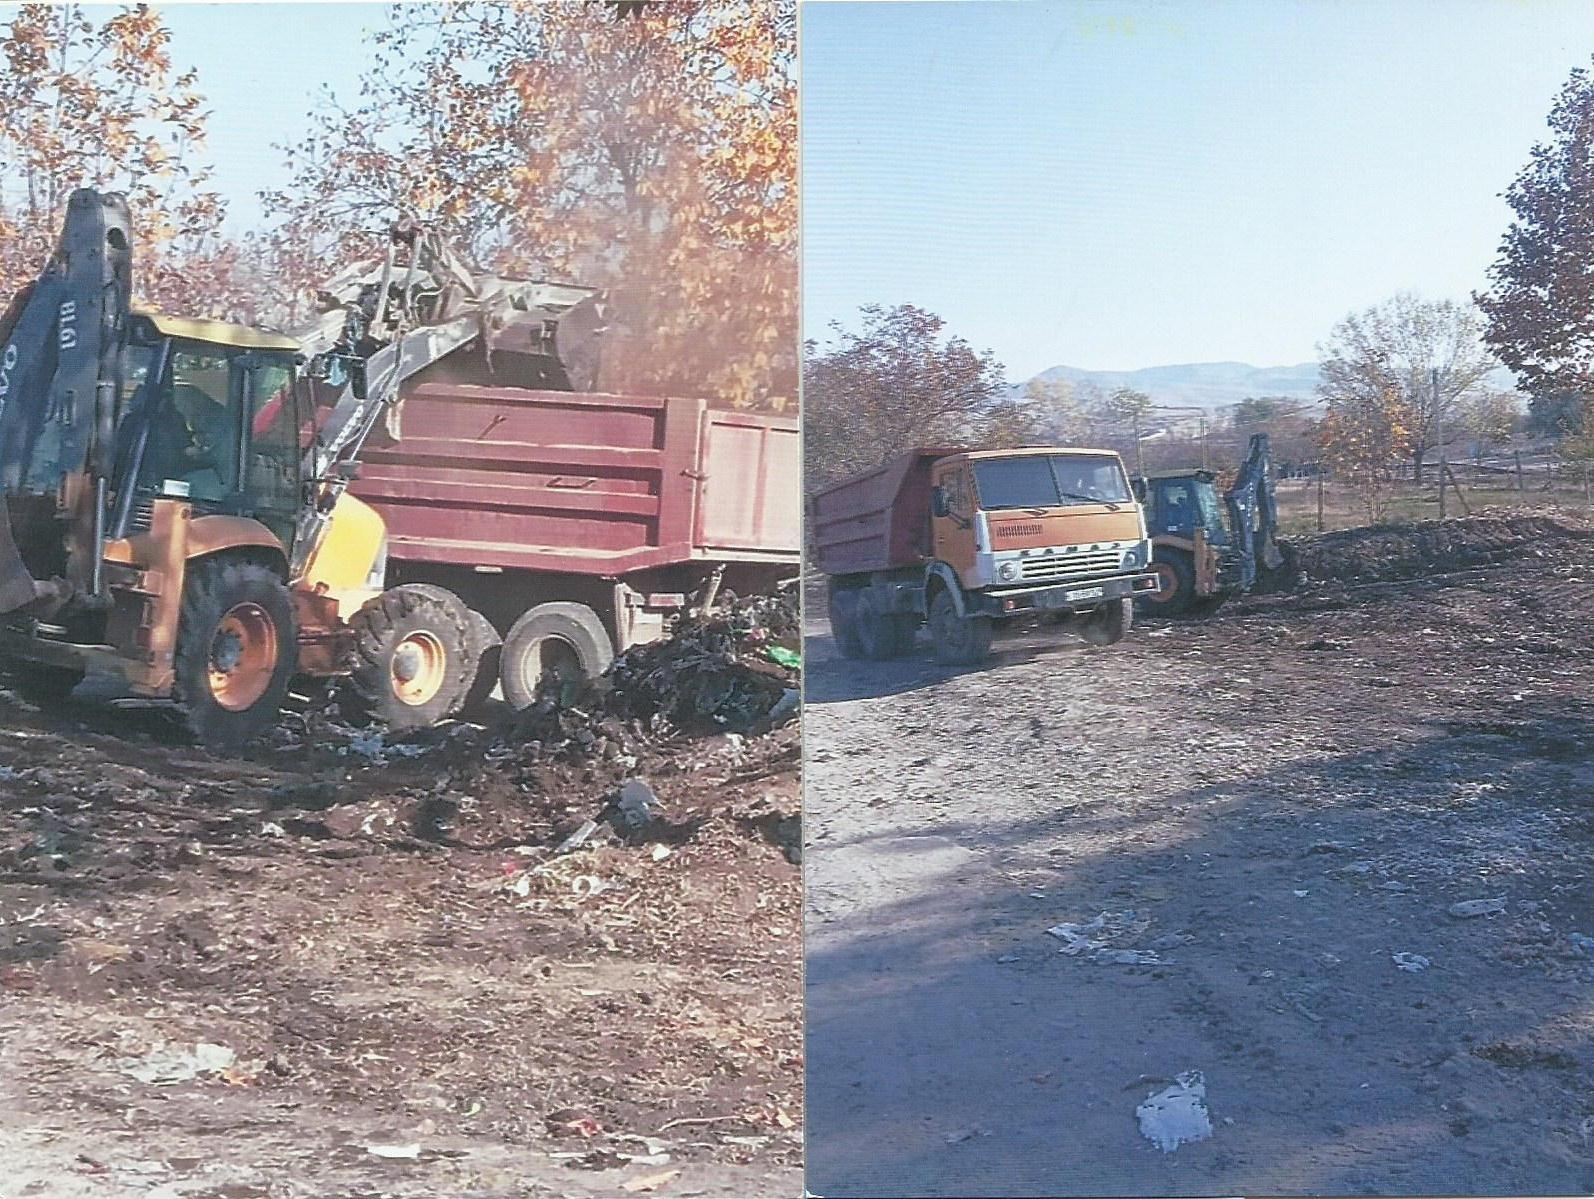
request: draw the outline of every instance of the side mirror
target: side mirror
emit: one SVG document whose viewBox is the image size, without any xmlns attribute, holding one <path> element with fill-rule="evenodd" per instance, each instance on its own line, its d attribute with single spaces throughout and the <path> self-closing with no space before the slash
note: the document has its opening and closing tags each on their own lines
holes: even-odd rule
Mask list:
<svg viewBox="0 0 1594 1199">
<path fill-rule="evenodd" d="M 946 518 L 949 514 L 949 506 L 945 488 L 939 485 L 932 488 L 931 499 L 931 509 L 934 516 L 938 518 Z"/>
</svg>

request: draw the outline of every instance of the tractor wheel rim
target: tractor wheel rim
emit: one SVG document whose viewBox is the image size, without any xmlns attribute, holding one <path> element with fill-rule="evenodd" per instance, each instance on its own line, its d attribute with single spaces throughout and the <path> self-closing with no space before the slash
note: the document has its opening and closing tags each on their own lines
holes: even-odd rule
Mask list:
<svg viewBox="0 0 1594 1199">
<path fill-rule="evenodd" d="M 427 630 L 416 630 L 407 635 L 395 648 L 390 660 L 390 684 L 396 699 L 409 706 L 421 706 L 433 700 L 443 687 L 447 668 L 447 653 L 440 639 Z"/>
<path fill-rule="evenodd" d="M 208 675 L 211 696 L 222 709 L 235 712 L 247 710 L 260 700 L 269 688 L 279 662 L 279 645 L 276 625 L 267 612 L 257 603 L 245 600 L 224 612 L 212 638 Z"/>
<path fill-rule="evenodd" d="M 1166 563 L 1153 562 L 1148 570 L 1158 577 L 1158 591 L 1148 592 L 1145 597 L 1149 602 L 1156 604 L 1171 603 L 1178 588 L 1178 576 L 1176 571 Z"/>
</svg>

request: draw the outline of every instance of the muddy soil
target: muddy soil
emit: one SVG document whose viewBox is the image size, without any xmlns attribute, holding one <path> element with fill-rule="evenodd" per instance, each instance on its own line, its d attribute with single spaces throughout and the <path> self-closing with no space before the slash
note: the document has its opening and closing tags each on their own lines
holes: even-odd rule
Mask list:
<svg viewBox="0 0 1594 1199">
<path fill-rule="evenodd" d="M 801 1087 L 797 731 L 674 741 L 637 762 L 561 760 L 542 767 L 458 733 L 397 750 L 320 734 L 237 760 L 217 758 L 184 743 L 161 714 L 76 704 L 42 713 L 0 692 L 0 1122 L 0 1196 L 141 1196 L 225 1199 L 313 1196 L 793 1195 L 800 1189 Z M 621 835 L 603 825 L 578 848 L 555 849 L 610 803 L 619 777 L 641 773 L 656 790 L 659 819 Z"/>
<path fill-rule="evenodd" d="M 1573 527 L 1542 528 L 1477 566 L 1394 539 L 1367 559 L 1421 564 L 1422 576 L 1236 601 L 1209 620 L 1140 624 L 1125 644 L 1100 650 L 1033 637 L 1005 644 L 987 669 L 957 672 L 934 666 L 923 644 L 913 659 L 876 665 L 839 660 L 822 621 L 811 626 L 807 700 L 808 1184 L 819 1195 L 1562 1193 L 1594 1187 L 1594 1008 L 1594 790 L 1594 544 Z M 1183 1077 L 1206 1091 L 1190 1140 L 1172 1145 L 1136 1113 Z M 1496 530 L 1425 530 L 1433 545 L 1486 542 Z"/>
</svg>

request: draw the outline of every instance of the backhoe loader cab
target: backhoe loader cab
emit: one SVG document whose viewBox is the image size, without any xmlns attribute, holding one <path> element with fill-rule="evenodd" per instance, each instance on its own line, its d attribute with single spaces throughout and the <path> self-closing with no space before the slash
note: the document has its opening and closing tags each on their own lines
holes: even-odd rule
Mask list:
<svg viewBox="0 0 1594 1199">
<path fill-rule="evenodd" d="M 1203 606 L 1213 607 L 1240 582 L 1240 570 L 1213 472 L 1205 470 L 1169 471 L 1134 479 L 1135 492 L 1143 505 L 1154 552 L 1150 569 L 1158 578 L 1158 589 L 1137 596 L 1137 603 L 1149 614 L 1178 614 Z"/>
<path fill-rule="evenodd" d="M 1288 554 L 1276 540 L 1277 510 L 1267 434 L 1253 434 L 1231 485 L 1219 496 L 1214 472 L 1204 469 L 1170 471 L 1134 479 L 1135 493 L 1143 504 L 1153 551 L 1151 569 L 1158 577 L 1158 589 L 1137 596 L 1137 604 L 1149 614 L 1212 613 L 1231 595 L 1248 592 L 1260 582 L 1272 583 L 1293 569 Z"/>
<path fill-rule="evenodd" d="M 352 496 L 339 497 L 315 552 L 297 578 L 290 569 L 307 495 L 301 439 L 310 405 L 298 342 L 284 336 L 220 322 L 130 312 L 121 352 L 110 439 L 110 470 L 100 481 L 71 471 L 60 476 L 53 495 L 38 488 L 58 466 L 36 454 L 24 485 L 7 496 L 15 556 L 11 566 L 34 582 L 35 600 L 12 611 L 0 636 L 0 648 L 32 663 L 21 684 L 40 699 L 65 693 L 90 671 L 119 679 L 130 695 L 177 700 L 195 734 L 208 744 L 231 749 L 271 727 L 294 674 L 339 674 L 353 639 L 346 621 L 382 589 L 384 531 L 380 519 Z M 73 585 L 73 556 L 90 551 L 100 545 L 89 586 Z M 95 540 L 86 544 L 70 530 L 92 530 Z"/>
<path fill-rule="evenodd" d="M 298 374 L 299 349 L 291 339 L 234 325 L 140 314 L 135 317 L 124 362 L 124 392 L 117 422 L 123 468 L 132 476 L 115 480 L 114 493 L 131 484 L 130 522 L 113 530 L 122 536 L 148 516 L 148 504 L 157 497 L 188 498 L 196 511 L 253 517 L 273 531 L 289 552 L 302 495 L 300 431 L 304 418 L 304 385 Z"/>
</svg>

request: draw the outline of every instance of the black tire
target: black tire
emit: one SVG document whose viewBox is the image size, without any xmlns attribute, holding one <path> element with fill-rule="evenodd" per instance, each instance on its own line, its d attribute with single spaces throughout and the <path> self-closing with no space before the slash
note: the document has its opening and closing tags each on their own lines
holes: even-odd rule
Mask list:
<svg viewBox="0 0 1594 1199">
<path fill-rule="evenodd" d="M 453 593 L 424 584 L 406 584 L 389 590 L 367 602 L 350 621 L 356 652 L 346 691 L 352 716 L 401 732 L 432 726 L 457 712 L 468 694 L 476 661 L 471 652 L 470 611 Z"/>
<path fill-rule="evenodd" d="M 988 656 L 994 635 L 993 619 L 985 616 L 958 616 L 955 602 L 950 592 L 943 588 L 936 591 L 930 603 L 928 624 L 936 660 L 943 665 L 978 665 Z"/>
<path fill-rule="evenodd" d="M 1171 616 L 1182 614 L 1190 610 L 1196 598 L 1196 580 L 1193 556 L 1187 551 L 1173 547 L 1156 546 L 1153 552 L 1153 560 L 1148 570 L 1159 575 L 1163 590 L 1153 593 L 1142 592 L 1137 595 L 1136 603 L 1143 615 Z"/>
<path fill-rule="evenodd" d="M 472 638 L 471 655 L 474 662 L 474 678 L 460 710 L 467 713 L 479 710 L 490 698 L 499 681 L 502 638 L 489 620 L 472 609 L 469 613 Z"/>
<path fill-rule="evenodd" d="M 470 633 L 469 656 L 473 673 L 470 685 L 453 715 L 478 710 L 487 701 L 498 684 L 499 652 L 503 639 L 489 620 L 479 612 L 466 606 L 463 600 L 454 593 L 438 585 L 422 583 L 410 583 L 403 586 L 458 607 Z"/>
<path fill-rule="evenodd" d="M 264 565 L 221 556 L 191 564 L 185 581 L 175 656 L 175 696 L 189 729 L 200 743 L 215 750 L 231 753 L 274 728 L 297 663 L 297 633 L 290 591 L 276 573 Z"/>
<path fill-rule="evenodd" d="M 858 607 L 862 593 L 859 589 L 839 588 L 832 584 L 829 595 L 828 609 L 832 633 L 842 657 L 855 660 L 865 658 L 865 652 L 858 633 Z"/>
<path fill-rule="evenodd" d="M 531 706 L 538 697 L 538 690 L 545 668 L 551 666 L 565 677 L 596 678 L 607 670 L 614 657 L 613 644 L 601 620 L 591 608 L 581 603 L 555 602 L 538 605 L 522 615 L 511 628 L 501 648 L 499 675 L 505 701 L 518 710 Z"/>
<path fill-rule="evenodd" d="M 904 656 L 911 648 L 914 629 L 911 619 L 900 614 L 882 610 L 877 597 L 874 592 L 862 592 L 858 603 L 855 618 L 855 633 L 864 658 L 877 661 L 888 660 Z"/>
<path fill-rule="evenodd" d="M 1078 634 L 1091 645 L 1104 646 L 1114 644 L 1122 640 L 1132 628 L 1134 605 L 1132 599 L 1126 598 L 1121 600 L 1111 601 L 1082 618 L 1077 625 Z"/>
</svg>

